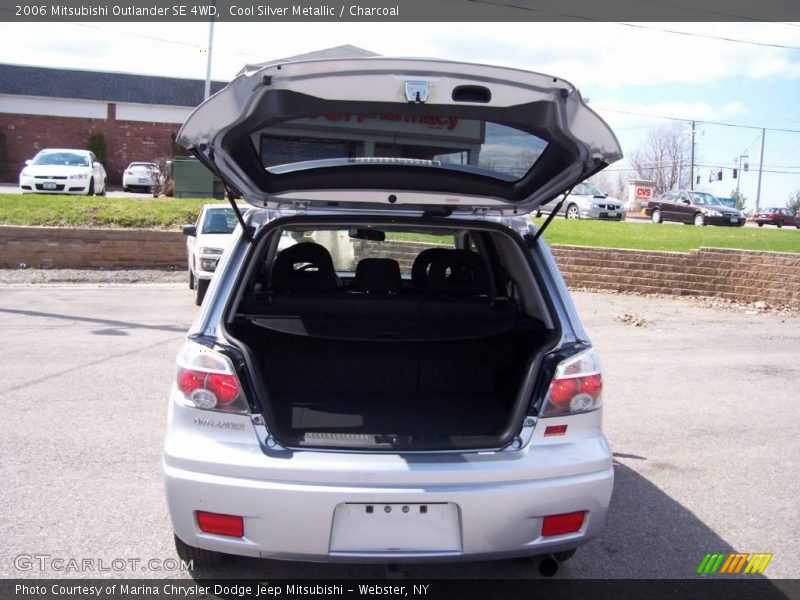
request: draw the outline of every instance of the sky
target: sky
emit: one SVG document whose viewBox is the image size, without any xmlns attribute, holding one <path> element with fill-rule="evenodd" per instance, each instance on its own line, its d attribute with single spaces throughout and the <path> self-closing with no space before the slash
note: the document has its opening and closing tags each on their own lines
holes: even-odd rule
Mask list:
<svg viewBox="0 0 800 600">
<path fill-rule="evenodd" d="M 791 193 L 800 190 L 800 23 L 363 23 L 215 23 L 211 78 L 229 81 L 245 63 L 262 62 L 348 43 L 388 56 L 421 56 L 510 66 L 559 76 L 575 84 L 592 106 L 614 129 L 627 156 L 637 149 L 651 129 L 669 124 L 690 135 L 689 120 L 714 121 L 757 128 L 753 129 L 698 123 L 695 136 L 697 169 L 702 181 L 698 188 L 726 197 L 738 184 L 752 206 L 756 196 L 762 127 L 766 127 L 760 206 L 785 205 Z M 0 62 L 64 68 L 101 70 L 202 79 L 206 75 L 209 27 L 206 23 L 0 23 Z M 751 169 L 733 181 L 731 171 L 744 154 Z M 709 173 L 723 169 L 723 181 L 709 183 Z M 624 160 L 608 168 L 613 175 L 629 167 Z"/>
</svg>

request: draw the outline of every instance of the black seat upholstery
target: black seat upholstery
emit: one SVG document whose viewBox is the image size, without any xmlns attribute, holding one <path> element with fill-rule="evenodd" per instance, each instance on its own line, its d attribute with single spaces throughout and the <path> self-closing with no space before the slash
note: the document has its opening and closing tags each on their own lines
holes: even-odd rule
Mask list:
<svg viewBox="0 0 800 600">
<path fill-rule="evenodd" d="M 490 291 L 490 281 L 488 269 L 482 257 L 477 253 L 466 250 L 450 250 L 445 254 L 438 254 L 433 259 L 430 266 L 427 279 L 427 289 L 434 292 L 439 292 L 457 295 L 488 295 Z"/>
<path fill-rule="evenodd" d="M 398 261 L 385 258 L 364 258 L 358 262 L 352 289 L 360 292 L 385 294 L 390 293 L 397 293 L 401 290 L 402 280 Z"/>
<path fill-rule="evenodd" d="M 335 271 L 331 255 L 325 247 L 312 242 L 302 242 L 289 247 L 280 252 L 277 256 L 273 266 L 270 281 L 270 288 L 274 290 L 331 290 L 339 287 L 339 281 Z"/>
<path fill-rule="evenodd" d="M 442 256 L 446 256 L 450 249 L 444 248 L 429 248 L 419 253 L 413 263 L 411 271 L 411 279 L 413 287 L 419 290 L 424 290 L 427 286 L 429 267 L 435 259 Z"/>
</svg>

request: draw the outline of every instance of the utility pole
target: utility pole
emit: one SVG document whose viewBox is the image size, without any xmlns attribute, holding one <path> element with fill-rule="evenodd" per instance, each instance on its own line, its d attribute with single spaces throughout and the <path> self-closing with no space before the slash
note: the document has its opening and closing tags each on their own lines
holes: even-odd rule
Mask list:
<svg viewBox="0 0 800 600">
<path fill-rule="evenodd" d="M 758 213 L 760 209 L 760 199 L 761 189 L 762 175 L 764 167 L 764 158 L 765 136 L 766 129 L 764 128 L 762 131 L 762 136 L 760 153 L 759 168 L 758 177 L 757 192 L 755 210 Z"/>
<path fill-rule="evenodd" d="M 212 15 L 209 26 L 209 34 L 207 64 L 204 93 L 204 99 L 208 99 L 210 95 L 211 69 L 212 61 L 212 47 L 213 43 L 214 21 L 214 16 Z"/>
<path fill-rule="evenodd" d="M 690 178 L 690 190 L 694 190 L 695 178 L 694 174 L 695 154 L 695 143 L 696 121 L 692 120 L 691 123 L 692 127 L 691 134 L 691 155 Z"/>
</svg>

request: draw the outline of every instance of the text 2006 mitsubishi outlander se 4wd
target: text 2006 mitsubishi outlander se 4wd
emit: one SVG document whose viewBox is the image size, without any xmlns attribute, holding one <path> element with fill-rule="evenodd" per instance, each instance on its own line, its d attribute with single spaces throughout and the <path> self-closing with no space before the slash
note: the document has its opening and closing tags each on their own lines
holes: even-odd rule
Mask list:
<svg viewBox="0 0 800 600">
<path fill-rule="evenodd" d="M 563 559 L 603 529 L 613 484 L 612 455 L 601 428 L 601 367 L 540 231 L 522 217 L 622 157 L 613 132 L 583 101 L 577 89 L 562 79 L 513 69 L 430 60 L 372 58 L 275 64 L 244 73 L 191 113 L 177 139 L 255 208 L 242 219 L 179 355 L 170 404 L 164 458 L 166 494 L 179 555 L 198 564 L 228 554 L 291 560 L 397 562 L 538 556 Z"/>
</svg>

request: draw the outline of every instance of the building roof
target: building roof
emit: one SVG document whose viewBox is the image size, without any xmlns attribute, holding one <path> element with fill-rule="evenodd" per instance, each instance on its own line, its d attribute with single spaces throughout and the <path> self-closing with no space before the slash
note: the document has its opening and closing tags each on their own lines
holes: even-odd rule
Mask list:
<svg viewBox="0 0 800 600">
<path fill-rule="evenodd" d="M 0 64 L 0 94 L 92 100 L 111 102 L 125 102 L 145 104 L 195 107 L 203 101 L 205 81 L 199 80 L 98 71 L 76 70 L 5 64 Z M 223 88 L 228 82 L 211 81 L 211 94 Z"/>
<path fill-rule="evenodd" d="M 0 94 L 90 100 L 98 101 L 191 107 L 196 107 L 203 101 L 205 81 L 201 80 L 122 73 L 4 64 L 0 64 Z M 348 44 L 289 57 L 246 65 L 239 73 L 271 64 L 320 59 L 374 57 L 379 54 Z M 211 94 L 215 93 L 229 83 L 224 81 L 211 81 Z"/>
<path fill-rule="evenodd" d="M 266 66 L 274 64 L 300 61 L 313 60 L 345 58 L 355 58 L 376 57 L 380 54 L 350 44 L 346 44 L 317 51 L 310 52 L 283 58 L 275 59 L 260 63 L 250 63 L 244 66 L 237 74 L 237 75 L 249 70 L 254 70 Z"/>
</svg>

